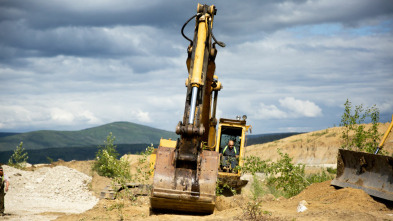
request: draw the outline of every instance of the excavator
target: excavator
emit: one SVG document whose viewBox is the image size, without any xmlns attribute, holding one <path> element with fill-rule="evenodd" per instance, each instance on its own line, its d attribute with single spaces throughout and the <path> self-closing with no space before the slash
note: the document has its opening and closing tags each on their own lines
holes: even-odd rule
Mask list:
<svg viewBox="0 0 393 221">
<path fill-rule="evenodd" d="M 240 188 L 247 183 L 240 179 L 241 172 L 232 168 L 224 168 L 220 163 L 220 154 L 229 140 L 234 141 L 240 155 L 238 165 L 242 166 L 242 158 L 244 154 L 245 134 L 251 129 L 251 125 L 246 125 L 246 117 L 233 119 L 220 119 L 217 131 L 216 111 L 218 92 L 223 88 L 215 73 L 215 60 L 217 53 L 216 45 L 226 47 L 223 42 L 217 41 L 213 33 L 213 21 L 217 11 L 215 6 L 198 4 L 197 11 L 183 26 L 181 30 L 182 36 L 190 42 L 187 51 L 188 56 L 186 61 L 188 76 L 185 83 L 187 90 L 183 118 L 178 124 L 175 131 L 181 137 L 177 140 L 161 139 L 157 150 L 152 156 L 154 168 L 153 184 L 150 198 L 151 208 L 154 212 L 160 210 L 204 214 L 210 214 L 215 210 L 216 186 L 218 181 L 224 182 L 235 188 Z M 184 34 L 185 26 L 195 18 L 195 25 L 193 41 Z"/>
</svg>

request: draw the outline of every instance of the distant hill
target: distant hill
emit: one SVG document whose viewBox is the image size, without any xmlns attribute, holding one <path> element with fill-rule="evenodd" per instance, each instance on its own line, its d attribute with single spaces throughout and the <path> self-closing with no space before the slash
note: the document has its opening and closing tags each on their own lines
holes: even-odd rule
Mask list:
<svg viewBox="0 0 393 221">
<path fill-rule="evenodd" d="M 77 131 L 64 131 L 44 130 L 25 133 L 0 133 L 0 163 L 6 163 L 16 147 L 22 141 L 23 145 L 29 156 L 28 162 L 33 164 L 40 163 L 47 163 L 51 160 L 55 160 L 62 159 L 66 161 L 75 160 L 89 160 L 94 159 L 98 146 L 103 146 L 110 131 L 115 137 L 115 144 L 120 155 L 128 153 L 134 154 L 145 150 L 148 145 L 153 144 L 157 148 L 160 138 L 171 138 L 175 141 L 178 137 L 175 133 L 129 122 L 116 122 L 100 126 Z M 284 138 L 298 133 L 276 133 L 272 134 L 247 135 L 247 145 L 261 144 Z"/>
<path fill-rule="evenodd" d="M 301 134 L 303 133 L 297 132 L 289 132 L 287 133 L 273 133 L 265 134 L 251 135 L 247 135 L 247 143 L 246 145 L 248 146 L 256 144 L 261 144 L 278 140 L 295 135 Z"/>
<path fill-rule="evenodd" d="M 86 146 L 84 147 L 76 147 L 56 148 L 52 148 L 32 150 L 27 150 L 28 156 L 28 163 L 34 164 L 43 163 L 50 163 L 51 160 L 56 161 L 60 159 L 66 161 L 77 160 L 81 161 L 88 160 L 93 160 L 98 150 L 98 146 Z M 151 144 L 118 144 L 116 149 L 120 156 L 122 156 L 125 154 L 136 154 L 146 150 L 146 148 Z M 6 164 L 14 151 L 2 151 L 0 154 L 0 163 Z M 153 144 L 155 148 L 159 144 Z"/>
<path fill-rule="evenodd" d="M 20 133 L 5 132 L 0 132 L 0 138 L 3 137 L 4 137 L 15 135 Z"/>
<path fill-rule="evenodd" d="M 77 131 L 61 131 L 45 130 L 9 135 L 0 137 L 0 151 L 7 151 L 14 150 L 19 143 L 23 140 L 23 147 L 27 150 L 33 150 L 57 148 L 86 147 L 103 145 L 106 138 L 110 132 L 116 137 L 115 144 L 148 144 L 152 143 L 156 144 L 159 143 L 160 138 L 168 138 L 177 139 L 178 136 L 175 133 L 129 122 L 115 122 L 113 123 L 107 124 L 100 126 Z"/>
</svg>

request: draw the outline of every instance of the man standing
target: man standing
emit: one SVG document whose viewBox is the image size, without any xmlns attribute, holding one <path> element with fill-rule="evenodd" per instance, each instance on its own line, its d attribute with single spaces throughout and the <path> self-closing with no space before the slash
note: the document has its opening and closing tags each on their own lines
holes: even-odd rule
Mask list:
<svg viewBox="0 0 393 221">
<path fill-rule="evenodd" d="M 238 154 L 235 145 L 234 147 L 234 142 L 233 140 L 229 140 L 228 143 L 228 145 L 224 148 L 222 153 L 223 157 L 223 164 L 224 166 L 228 166 L 228 163 L 227 163 L 229 160 L 231 167 L 231 169 L 234 169 L 236 167 L 237 163 L 237 159 L 239 156 L 239 152 Z"/>
<path fill-rule="evenodd" d="M 9 180 L 8 176 L 4 174 L 2 166 L 0 166 L 0 176 L 1 180 L 0 191 L 0 216 L 4 216 L 4 198 L 5 194 L 8 190 L 9 186 Z"/>
</svg>

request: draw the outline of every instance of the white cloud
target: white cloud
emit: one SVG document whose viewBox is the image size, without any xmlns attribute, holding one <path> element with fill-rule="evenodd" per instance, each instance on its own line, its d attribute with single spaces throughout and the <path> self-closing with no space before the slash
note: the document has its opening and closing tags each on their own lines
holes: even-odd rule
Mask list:
<svg viewBox="0 0 393 221">
<path fill-rule="evenodd" d="M 77 102 L 74 102 L 66 101 L 62 107 L 58 107 L 50 108 L 49 115 L 50 113 L 51 120 L 53 123 L 67 125 L 72 125 L 76 123 L 79 124 L 83 124 L 94 125 L 102 123 L 102 121 L 97 118 L 91 111 L 86 109 L 87 108 L 83 105 Z M 44 112 L 45 114 L 45 110 L 41 110 Z"/>
<path fill-rule="evenodd" d="M 381 113 L 388 113 L 393 114 L 392 112 L 393 108 L 393 104 L 390 100 L 390 102 L 386 101 L 380 105 L 377 105 L 377 106 L 379 109 Z"/>
<path fill-rule="evenodd" d="M 321 116 L 322 112 L 321 108 L 314 103 L 310 101 L 306 100 L 305 101 L 296 99 L 292 97 L 287 97 L 279 100 L 280 105 L 288 110 L 289 114 L 295 117 L 314 117 Z"/>
<path fill-rule="evenodd" d="M 148 123 L 152 122 L 151 118 L 150 117 L 149 112 L 147 112 L 140 110 L 131 110 L 131 118 L 135 121 L 143 123 Z"/>
<path fill-rule="evenodd" d="M 302 100 L 296 99 L 292 97 L 286 97 L 279 100 L 280 108 L 273 104 L 267 105 L 261 102 L 256 109 L 255 107 L 251 118 L 258 119 L 294 119 L 304 117 L 316 117 L 322 115 L 322 111 L 320 107 L 314 103 L 310 101 L 306 100 Z"/>
<path fill-rule="evenodd" d="M 274 105 L 265 105 L 264 103 L 260 103 L 258 107 L 254 110 L 256 110 L 256 112 L 253 116 L 253 118 L 258 119 L 277 119 L 286 118 L 288 114 L 278 108 Z"/>
<path fill-rule="evenodd" d="M 52 108 L 50 112 L 51 118 L 54 122 L 62 124 L 67 124 L 72 123 L 75 118 L 73 114 L 65 110 L 58 108 Z"/>
</svg>

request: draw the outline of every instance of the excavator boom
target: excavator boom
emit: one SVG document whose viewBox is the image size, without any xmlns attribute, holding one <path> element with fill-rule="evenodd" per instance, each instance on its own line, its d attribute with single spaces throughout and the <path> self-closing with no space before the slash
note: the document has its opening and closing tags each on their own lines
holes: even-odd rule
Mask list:
<svg viewBox="0 0 393 221">
<path fill-rule="evenodd" d="M 150 199 L 152 210 L 171 210 L 184 212 L 205 213 L 212 213 L 215 206 L 215 195 L 219 161 L 219 154 L 214 151 L 206 150 L 206 145 L 212 144 L 212 137 L 215 137 L 215 116 L 217 92 L 221 89 L 221 84 L 214 75 L 215 67 L 215 57 L 217 53 L 215 45 L 225 46 L 222 42 L 217 42 L 212 33 L 213 23 L 213 19 L 216 13 L 216 9 L 214 5 L 209 6 L 198 4 L 197 10 L 197 14 L 190 18 L 182 28 L 182 33 L 185 38 L 191 42 L 188 48 L 188 57 L 186 62 L 188 71 L 188 77 L 186 81 L 187 92 L 183 120 L 179 122 L 176 128 L 176 133 L 180 135 L 180 139 L 172 145 L 167 145 L 172 142 L 161 142 L 156 154 L 156 159 L 153 183 L 153 187 Z M 195 17 L 195 30 L 193 42 L 187 38 L 183 32 L 185 25 Z M 212 108 L 212 100 L 215 101 Z"/>
</svg>

